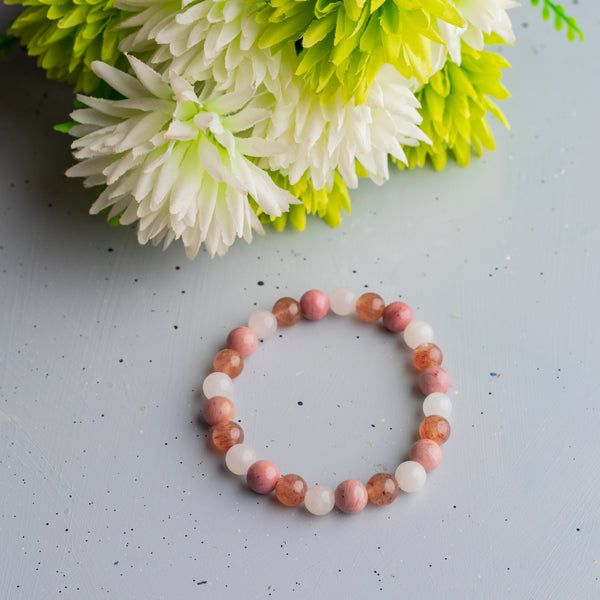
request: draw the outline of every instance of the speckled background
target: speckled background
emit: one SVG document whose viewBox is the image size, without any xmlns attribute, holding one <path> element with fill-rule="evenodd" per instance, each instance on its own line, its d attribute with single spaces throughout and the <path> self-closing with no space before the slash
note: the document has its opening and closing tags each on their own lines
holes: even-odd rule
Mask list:
<svg viewBox="0 0 600 600">
<path fill-rule="evenodd" d="M 133 229 L 109 227 L 101 218 L 86 214 L 95 194 L 61 175 L 71 163 L 67 138 L 50 127 L 67 119 L 71 101 L 67 88 L 48 82 L 25 55 L 1 64 L 0 121 L 0 599 L 99 598 L 131 599 L 408 597 L 585 600 L 600 597 L 600 413 L 597 381 L 600 232 L 597 175 L 599 11 L 590 0 L 567 5 L 588 34 L 585 43 L 570 43 L 527 4 L 511 12 L 519 43 L 503 51 L 515 67 L 504 78 L 515 99 L 503 103 L 513 131 L 495 128 L 498 149 L 464 169 L 451 165 L 444 171 L 396 172 L 382 189 L 364 182 L 354 196 L 354 211 L 336 231 L 314 220 L 305 232 L 270 233 L 249 246 L 239 242 L 225 258 L 210 261 L 204 252 L 191 263 L 177 244 L 167 251 L 137 245 Z M 328 291 L 342 284 L 410 302 L 418 316 L 432 323 L 453 379 L 453 435 L 444 447 L 444 460 L 418 495 L 404 495 L 388 508 L 370 508 L 353 517 L 334 512 L 321 519 L 249 492 L 209 447 L 206 429 L 199 420 L 201 382 L 230 328 L 244 323 L 250 311 L 314 287 Z M 320 323 L 304 323 L 261 345 L 236 384 L 234 400 L 249 443 L 286 472 L 301 472 L 309 482 L 333 485 L 350 476 L 365 480 L 378 469 L 393 470 L 406 456 L 421 417 L 407 355 L 394 338 L 364 324 L 332 317 Z M 15 12 L 3 6 L 0 14 L 4 25 Z"/>
</svg>

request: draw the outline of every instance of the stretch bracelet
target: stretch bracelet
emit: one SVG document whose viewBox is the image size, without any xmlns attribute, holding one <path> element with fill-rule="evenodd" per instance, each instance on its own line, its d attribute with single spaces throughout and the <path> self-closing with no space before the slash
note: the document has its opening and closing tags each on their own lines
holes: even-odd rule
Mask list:
<svg viewBox="0 0 600 600">
<path fill-rule="evenodd" d="M 203 408 L 203 416 L 210 429 L 213 444 L 217 450 L 224 452 L 227 467 L 233 474 L 246 476 L 248 486 L 258 494 L 273 493 L 284 506 L 299 506 L 303 501 L 307 510 L 314 515 L 325 515 L 335 507 L 345 513 L 357 513 L 370 502 L 377 505 L 387 505 L 394 501 L 400 490 L 411 493 L 423 488 L 428 473 L 440 464 L 442 456 L 441 446 L 450 436 L 449 416 L 452 406 L 446 393 L 450 386 L 450 376 L 441 366 L 443 355 L 439 347 L 433 343 L 433 329 L 428 323 L 413 319 L 413 311 L 406 303 L 397 301 L 386 306 L 380 295 L 373 293 L 366 293 L 357 298 L 351 288 L 339 287 L 328 296 L 320 290 L 308 290 L 299 302 L 289 297 L 279 299 L 270 310 L 257 310 L 250 315 L 247 326 L 235 328 L 228 334 L 226 348 L 218 353 L 213 362 L 214 371 L 205 378 L 202 388 L 207 400 Z M 412 361 L 419 373 L 418 384 L 425 397 L 423 407 L 425 417 L 419 427 L 419 440 L 413 444 L 408 460 L 400 464 L 394 474 L 376 473 L 365 484 L 352 478 L 341 482 L 334 491 L 327 486 L 318 484 L 309 488 L 303 478 L 296 474 L 281 475 L 277 466 L 269 460 L 256 460 L 256 452 L 244 442 L 243 428 L 233 420 L 235 411 L 230 399 L 233 389 L 233 379 L 241 374 L 245 360 L 256 350 L 259 339 L 264 340 L 272 336 L 278 328 L 291 327 L 304 318 L 311 321 L 321 320 L 330 310 L 337 315 L 346 316 L 354 313 L 361 321 L 375 323 L 381 319 L 385 328 L 396 335 L 402 332 L 405 344 L 413 350 Z"/>
</svg>

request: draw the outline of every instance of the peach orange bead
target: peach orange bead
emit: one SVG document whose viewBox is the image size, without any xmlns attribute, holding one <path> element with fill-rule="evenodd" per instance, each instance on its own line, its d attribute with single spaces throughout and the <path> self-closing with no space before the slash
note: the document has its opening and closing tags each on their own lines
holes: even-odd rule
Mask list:
<svg viewBox="0 0 600 600">
<path fill-rule="evenodd" d="M 426 439 L 419 439 L 412 447 L 410 453 L 410 460 L 420 463 L 422 465 L 426 472 L 428 472 L 436 468 L 440 463 L 442 459 L 442 452 L 440 446 L 432 440 Z"/>
<path fill-rule="evenodd" d="M 242 326 L 234 329 L 230 332 L 227 338 L 227 348 L 234 350 L 240 354 L 243 359 L 249 356 L 256 350 L 258 343 L 258 339 L 256 333 L 248 327 Z"/>
<path fill-rule="evenodd" d="M 447 441 L 450 435 L 451 430 L 449 422 L 445 418 L 438 415 L 432 415 L 426 417 L 421 423 L 419 429 L 419 434 L 422 439 L 429 439 L 435 442 L 439 445 L 441 445 Z"/>
<path fill-rule="evenodd" d="M 385 306 L 384 300 L 378 294 L 372 293 L 365 293 L 359 297 L 356 303 L 356 313 L 360 320 L 367 322 L 375 322 L 382 316 Z"/>
<path fill-rule="evenodd" d="M 212 438 L 214 446 L 219 450 L 223 452 L 227 452 L 234 445 L 242 443 L 244 439 L 244 432 L 240 425 L 232 421 L 225 421 L 217 424 L 212 431 Z"/>
<path fill-rule="evenodd" d="M 289 297 L 285 297 L 276 301 L 273 307 L 272 311 L 276 318 L 278 326 L 283 327 L 289 327 L 299 322 L 302 312 L 300 304 L 295 300 Z"/>
<path fill-rule="evenodd" d="M 361 511 L 366 505 L 368 501 L 368 495 L 366 487 L 359 480 L 349 479 L 340 483 L 335 490 L 335 505 L 344 513 L 352 514 Z"/>
<path fill-rule="evenodd" d="M 304 479 L 298 475 L 294 474 L 286 474 L 277 481 L 275 488 L 275 493 L 278 500 L 285 506 L 296 506 L 302 503 L 306 494 L 307 489 L 307 485 Z"/>
<path fill-rule="evenodd" d="M 436 345 L 432 343 L 426 343 L 418 346 L 413 352 L 412 360 L 415 367 L 420 371 L 422 371 L 426 368 L 432 366 L 441 365 L 443 360 L 443 355 L 441 349 Z"/>
<path fill-rule="evenodd" d="M 234 418 L 235 412 L 233 403 L 227 398 L 223 396 L 216 396 L 211 398 L 204 404 L 203 411 L 203 418 L 210 427 L 222 422 L 230 421 Z"/>
<path fill-rule="evenodd" d="M 280 477 L 280 472 L 277 466 L 269 460 L 259 460 L 251 465 L 247 473 L 247 482 L 249 487 L 255 492 L 261 494 L 268 494 L 274 490 Z"/>
<path fill-rule="evenodd" d="M 369 500 L 374 504 L 379 505 L 386 505 L 391 503 L 398 496 L 399 490 L 398 484 L 394 476 L 386 473 L 377 473 L 370 478 L 366 486 Z"/>
<path fill-rule="evenodd" d="M 242 372 L 244 364 L 241 355 L 237 351 L 228 348 L 220 351 L 215 357 L 213 364 L 214 371 L 218 372 L 222 372 L 226 374 L 231 378 L 235 378 Z"/>
<path fill-rule="evenodd" d="M 383 312 L 383 321 L 384 325 L 389 331 L 396 332 L 402 332 L 413 319 L 413 310 L 405 303 L 397 301 L 386 306 Z"/>
<path fill-rule="evenodd" d="M 434 365 L 426 368 L 422 371 L 419 377 L 419 385 L 422 392 L 426 395 L 436 392 L 446 393 L 450 387 L 451 383 L 450 376 L 447 371 L 440 366 Z"/>
<path fill-rule="evenodd" d="M 306 292 L 301 298 L 300 303 L 302 314 L 307 320 L 319 320 L 325 317 L 329 310 L 329 300 L 326 294 L 319 290 L 312 289 Z"/>
</svg>

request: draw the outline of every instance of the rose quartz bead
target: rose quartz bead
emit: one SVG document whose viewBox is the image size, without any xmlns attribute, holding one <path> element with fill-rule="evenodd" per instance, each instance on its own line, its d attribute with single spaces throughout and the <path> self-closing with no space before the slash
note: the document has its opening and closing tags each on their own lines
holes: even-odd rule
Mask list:
<svg viewBox="0 0 600 600">
<path fill-rule="evenodd" d="M 255 492 L 261 494 L 268 494 L 274 490 L 280 477 L 280 472 L 277 466 L 269 460 L 259 460 L 251 465 L 247 474 L 247 482 L 250 488 Z"/>
<path fill-rule="evenodd" d="M 203 415 L 204 419 L 209 426 L 213 426 L 221 422 L 232 421 L 235 414 L 234 404 L 227 398 L 223 396 L 217 396 L 210 399 L 204 404 L 203 411 Z"/>
<path fill-rule="evenodd" d="M 395 471 L 395 477 L 401 490 L 408 493 L 413 493 L 421 489 L 425 484 L 427 476 L 426 472 L 422 465 L 418 462 L 412 460 L 401 463 Z"/>
<path fill-rule="evenodd" d="M 276 301 L 273 307 L 272 311 L 276 318 L 278 326 L 285 327 L 291 326 L 297 323 L 300 319 L 302 312 L 300 304 L 292 298 L 288 297 L 284 297 Z"/>
<path fill-rule="evenodd" d="M 256 333 L 258 338 L 264 340 L 269 338 L 276 332 L 277 326 L 277 320 L 271 311 L 263 310 L 262 309 L 253 312 L 249 317 L 248 322 L 248 327 L 252 329 Z"/>
<path fill-rule="evenodd" d="M 382 315 L 386 304 L 380 295 L 373 293 L 365 293 L 359 297 L 356 303 L 356 313 L 360 320 L 367 322 L 373 322 L 378 320 Z"/>
<path fill-rule="evenodd" d="M 212 432 L 212 437 L 213 443 L 217 449 L 223 452 L 227 452 L 234 445 L 242 443 L 244 439 L 244 432 L 240 425 L 232 421 L 226 421 L 216 424 Z"/>
<path fill-rule="evenodd" d="M 222 396 L 231 397 L 233 392 L 233 383 L 231 378 L 227 374 L 220 372 L 212 372 L 203 380 L 203 393 L 209 399 L 216 396 Z"/>
<path fill-rule="evenodd" d="M 446 393 L 450 387 L 451 383 L 450 377 L 446 370 L 439 366 L 430 366 L 422 371 L 419 377 L 419 385 L 422 392 L 426 395 L 436 392 Z"/>
<path fill-rule="evenodd" d="M 242 326 L 234 329 L 230 332 L 227 338 L 227 348 L 237 351 L 243 359 L 249 356 L 256 350 L 258 343 L 258 339 L 256 333 L 250 328 Z"/>
<path fill-rule="evenodd" d="M 430 324 L 424 321 L 417 320 L 412 322 L 404 329 L 404 340 L 408 347 L 414 350 L 418 346 L 425 343 L 431 343 L 434 339 L 434 331 Z"/>
<path fill-rule="evenodd" d="M 438 415 L 432 415 L 426 417 L 421 423 L 419 429 L 419 434 L 422 439 L 428 439 L 433 441 L 440 445 L 441 445 L 447 441 L 450 435 L 451 430 L 449 422 L 444 418 Z"/>
<path fill-rule="evenodd" d="M 312 289 L 306 292 L 301 298 L 300 303 L 302 314 L 307 320 L 319 320 L 326 316 L 329 310 L 329 300 L 326 294 L 319 290 Z"/>
<path fill-rule="evenodd" d="M 396 479 L 392 475 L 385 473 L 377 473 L 370 478 L 366 486 L 369 500 L 374 504 L 379 505 L 387 505 L 394 501 L 400 491 Z"/>
<path fill-rule="evenodd" d="M 410 453 L 410 460 L 420 463 L 427 472 L 428 472 L 436 468 L 440 463 L 442 459 L 442 451 L 438 444 L 431 440 L 427 439 L 419 439 L 412 447 Z"/>
<path fill-rule="evenodd" d="M 368 501 L 368 495 L 366 487 L 358 480 L 350 479 L 342 482 L 338 485 L 335 491 L 335 504 L 342 512 L 352 514 L 361 511 L 366 505 Z"/>
<path fill-rule="evenodd" d="M 304 501 L 305 506 L 308 512 L 317 516 L 322 516 L 330 512 L 333 508 L 335 504 L 335 500 L 334 493 L 328 486 L 317 484 L 307 490 Z"/>
<path fill-rule="evenodd" d="M 344 316 L 351 314 L 355 311 L 356 301 L 356 294 L 349 288 L 341 286 L 333 290 L 329 297 L 330 307 L 333 313 L 337 315 Z"/>
<path fill-rule="evenodd" d="M 450 415 L 452 410 L 452 404 L 450 398 L 445 394 L 439 392 L 430 393 L 424 400 L 423 405 L 423 411 L 425 416 L 434 415 L 438 415 L 447 419 Z"/>
<path fill-rule="evenodd" d="M 443 355 L 441 349 L 436 345 L 432 343 L 426 343 L 418 346 L 414 349 L 412 358 L 414 366 L 420 371 L 421 371 L 430 366 L 442 365 Z"/>
<path fill-rule="evenodd" d="M 383 324 L 389 331 L 396 332 L 403 332 L 413 318 L 413 310 L 405 303 L 397 301 L 399 302 L 394 302 L 385 307 L 383 314 Z"/>
<path fill-rule="evenodd" d="M 244 364 L 241 355 L 235 350 L 229 349 L 225 349 L 217 353 L 213 362 L 213 367 L 216 372 L 222 372 L 233 378 L 237 377 L 242 372 Z"/>
<path fill-rule="evenodd" d="M 281 503 L 286 506 L 296 506 L 303 502 L 307 489 L 307 485 L 304 479 L 298 475 L 294 474 L 286 474 L 277 481 L 275 488 L 275 492 L 276 496 Z"/>
</svg>

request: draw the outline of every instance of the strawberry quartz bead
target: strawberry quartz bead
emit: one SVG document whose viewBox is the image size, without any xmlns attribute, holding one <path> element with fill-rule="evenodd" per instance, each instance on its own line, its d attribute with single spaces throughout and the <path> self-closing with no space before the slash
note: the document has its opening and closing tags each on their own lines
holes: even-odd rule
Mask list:
<svg viewBox="0 0 600 600">
<path fill-rule="evenodd" d="M 275 488 L 275 493 L 277 498 L 283 505 L 293 507 L 302 503 L 306 494 L 307 489 L 307 485 L 304 479 L 298 475 L 294 474 L 288 474 L 281 477 L 277 482 Z"/>
<path fill-rule="evenodd" d="M 445 418 L 438 415 L 432 415 L 426 417 L 421 423 L 419 429 L 419 436 L 423 439 L 428 439 L 433 441 L 439 445 L 441 445 L 447 441 L 450 435 L 451 430 L 449 422 Z"/>
<path fill-rule="evenodd" d="M 243 359 L 249 356 L 256 350 L 258 343 L 258 339 L 256 333 L 248 327 L 242 326 L 234 329 L 230 332 L 227 338 L 227 348 L 238 352 Z"/>
<path fill-rule="evenodd" d="M 278 326 L 283 327 L 288 327 L 298 323 L 301 317 L 302 311 L 300 304 L 292 298 L 288 297 L 284 297 L 276 301 L 273 307 L 272 311 L 276 318 Z"/>
<path fill-rule="evenodd" d="M 414 366 L 420 371 L 422 371 L 426 368 L 432 366 L 438 366 L 442 364 L 443 356 L 441 349 L 436 345 L 432 343 L 426 343 L 418 346 L 414 349 L 412 358 Z"/>
<path fill-rule="evenodd" d="M 380 295 L 373 293 L 365 293 L 359 297 L 356 303 L 356 313 L 360 320 L 367 322 L 374 322 L 381 318 L 386 304 Z"/>
<path fill-rule="evenodd" d="M 377 473 L 370 478 L 366 486 L 369 500 L 374 504 L 379 505 L 386 505 L 391 503 L 398 496 L 399 490 L 398 483 L 393 475 L 385 473 Z"/>
<path fill-rule="evenodd" d="M 329 300 L 326 294 L 319 290 L 315 290 L 313 289 L 306 292 L 301 298 L 300 303 L 302 315 L 307 319 L 312 321 L 321 319 L 325 317 L 329 310 Z"/>
<path fill-rule="evenodd" d="M 394 302 L 385 307 L 383 314 L 383 324 L 390 332 L 402 332 L 411 322 L 413 318 L 413 312 L 409 305 L 402 302 Z"/>
<path fill-rule="evenodd" d="M 242 443 L 244 439 L 244 432 L 240 425 L 232 421 L 225 421 L 217 424 L 212 431 L 212 438 L 214 446 L 220 451 L 226 452 L 234 445 Z"/>
<path fill-rule="evenodd" d="M 439 366 L 436 365 L 425 368 L 421 373 L 419 377 L 419 385 L 422 392 L 426 395 L 436 392 L 446 393 L 450 387 L 451 383 L 450 377 L 446 370 Z"/>
<path fill-rule="evenodd" d="M 342 482 L 338 485 L 335 491 L 335 505 L 344 513 L 352 514 L 361 511 L 366 505 L 368 501 L 368 493 L 366 488 L 362 482 L 353 479 L 349 479 Z"/>
<path fill-rule="evenodd" d="M 426 472 L 428 472 L 436 468 L 440 463 L 442 459 L 442 452 L 438 444 L 431 440 L 427 439 L 419 439 L 412 447 L 410 453 L 410 461 L 414 461 L 419 463 L 422 465 Z"/>
<path fill-rule="evenodd" d="M 234 404 L 228 398 L 221 396 L 215 396 L 206 402 L 203 408 L 203 417 L 207 424 L 212 427 L 222 422 L 232 421 L 235 414 Z"/>
<path fill-rule="evenodd" d="M 269 460 L 259 460 L 251 465 L 247 473 L 247 482 L 249 487 L 255 492 L 261 494 L 267 494 L 271 492 L 275 489 L 277 482 L 280 478 L 280 472 L 277 466 Z"/>
<path fill-rule="evenodd" d="M 213 364 L 214 371 L 218 372 L 222 372 L 226 374 L 231 378 L 235 378 L 242 372 L 244 364 L 241 355 L 236 350 L 228 349 L 223 349 L 215 357 Z"/>
</svg>

